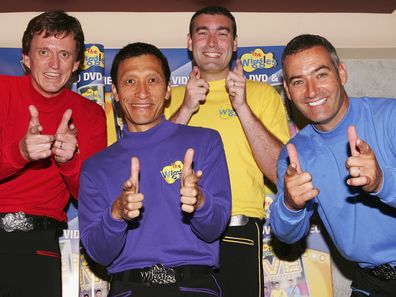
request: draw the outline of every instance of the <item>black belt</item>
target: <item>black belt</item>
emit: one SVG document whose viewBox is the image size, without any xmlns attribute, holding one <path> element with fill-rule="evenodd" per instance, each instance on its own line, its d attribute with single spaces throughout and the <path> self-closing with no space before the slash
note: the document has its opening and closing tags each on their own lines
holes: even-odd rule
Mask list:
<svg viewBox="0 0 396 297">
<path fill-rule="evenodd" d="M 18 212 L 16 213 L 0 213 L 0 229 L 3 229 L 5 231 L 10 232 L 18 230 L 21 231 L 39 230 L 56 229 L 63 229 L 67 228 L 67 223 L 59 221 L 55 219 L 43 216 L 39 216 L 26 214 L 22 212 Z"/>
<path fill-rule="evenodd" d="M 377 278 L 383 280 L 396 280 L 396 267 L 394 267 L 389 264 L 384 264 L 371 268 L 364 268 L 363 270 L 368 273 Z"/>
<path fill-rule="evenodd" d="M 180 266 L 176 267 L 171 267 L 165 268 L 162 264 L 158 264 L 153 266 L 142 269 L 138 269 L 128 270 L 123 272 L 117 273 L 112 275 L 112 280 L 122 281 L 124 282 L 141 283 L 148 286 L 157 285 L 167 285 L 176 283 L 184 280 L 188 280 L 200 277 L 204 275 L 211 274 L 212 270 L 209 266 L 193 265 Z"/>
</svg>

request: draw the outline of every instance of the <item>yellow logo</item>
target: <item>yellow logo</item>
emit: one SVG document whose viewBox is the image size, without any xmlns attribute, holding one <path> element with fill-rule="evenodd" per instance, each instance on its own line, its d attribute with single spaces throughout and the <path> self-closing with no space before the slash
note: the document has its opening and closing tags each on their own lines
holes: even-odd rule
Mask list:
<svg viewBox="0 0 396 297">
<path fill-rule="evenodd" d="M 274 55 L 273 53 L 269 53 L 265 54 L 260 48 L 258 48 L 253 51 L 254 52 L 243 54 L 241 58 L 241 61 L 244 71 L 248 72 L 252 72 L 257 69 L 267 69 L 275 67 L 277 65 L 277 61 L 274 59 Z"/>
<path fill-rule="evenodd" d="M 93 66 L 104 68 L 104 52 L 101 52 L 97 46 L 93 45 L 85 50 L 84 55 L 84 63 L 80 67 L 81 70 L 85 70 L 88 69 Z"/>
<path fill-rule="evenodd" d="M 219 108 L 219 115 L 221 119 L 228 119 L 237 116 L 236 112 L 235 111 L 232 107 L 231 105 L 224 105 Z"/>
<path fill-rule="evenodd" d="M 181 178 L 183 168 L 183 164 L 181 161 L 177 161 L 169 165 L 164 167 L 161 172 L 160 172 L 162 176 L 168 184 L 173 184 L 176 180 Z"/>
</svg>

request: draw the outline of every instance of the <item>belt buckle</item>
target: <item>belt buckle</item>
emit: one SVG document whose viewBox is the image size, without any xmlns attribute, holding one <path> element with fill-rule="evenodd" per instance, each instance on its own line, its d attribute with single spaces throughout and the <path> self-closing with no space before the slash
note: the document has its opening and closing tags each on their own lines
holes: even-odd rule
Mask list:
<svg viewBox="0 0 396 297">
<path fill-rule="evenodd" d="M 15 213 L 9 213 L 7 214 L 2 218 L 3 228 L 6 232 L 12 232 L 16 230 L 18 230 L 26 232 L 32 230 L 33 230 L 33 225 L 32 218 L 27 218 L 24 212 L 21 211 L 14 214 Z"/>
<path fill-rule="evenodd" d="M 233 215 L 235 216 L 231 216 L 230 221 L 228 226 L 245 226 L 249 221 L 249 217 L 248 217 L 244 215 Z"/>
<path fill-rule="evenodd" d="M 141 272 L 140 272 L 142 279 L 143 283 L 147 286 L 156 285 L 167 285 L 176 283 L 176 273 L 174 269 L 170 268 L 165 268 L 164 265 L 160 264 L 156 264 L 148 269 L 148 270 Z"/>
</svg>

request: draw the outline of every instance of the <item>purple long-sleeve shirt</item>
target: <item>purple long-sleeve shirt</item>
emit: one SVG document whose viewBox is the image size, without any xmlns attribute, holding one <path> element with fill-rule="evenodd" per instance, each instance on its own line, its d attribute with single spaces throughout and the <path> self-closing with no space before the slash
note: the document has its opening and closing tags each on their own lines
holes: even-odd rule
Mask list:
<svg viewBox="0 0 396 297">
<path fill-rule="evenodd" d="M 222 141 L 218 133 L 213 130 L 174 124 L 163 119 L 158 125 L 148 131 L 135 133 L 124 130 L 124 137 L 108 148 L 86 161 L 82 170 L 79 197 L 79 221 L 82 241 L 89 255 L 97 262 L 108 267 L 108 272 L 113 273 L 150 266 L 160 263 L 166 266 L 199 265 L 218 266 L 219 243 L 218 239 L 226 227 L 230 215 L 231 203 L 231 196 L 228 172 Z M 130 176 L 130 164 L 132 155 L 140 160 L 140 169 L 139 190 L 144 195 L 143 209 L 139 217 L 128 222 L 111 218 L 111 206 L 120 194 L 124 183 Z M 187 148 L 195 149 L 193 170 L 202 170 L 203 176 L 199 183 L 204 195 L 204 204 L 191 215 L 182 212 L 180 198 L 180 184 L 181 168 Z"/>
</svg>

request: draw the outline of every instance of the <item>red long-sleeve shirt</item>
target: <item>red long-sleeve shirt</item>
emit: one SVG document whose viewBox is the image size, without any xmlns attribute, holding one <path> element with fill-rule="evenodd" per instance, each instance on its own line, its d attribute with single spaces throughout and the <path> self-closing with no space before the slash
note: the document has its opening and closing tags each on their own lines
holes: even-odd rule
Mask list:
<svg viewBox="0 0 396 297">
<path fill-rule="evenodd" d="M 66 220 L 64 209 L 71 195 L 77 197 L 79 186 L 79 176 L 82 162 L 96 152 L 106 147 L 106 125 L 105 114 L 100 106 L 69 90 L 65 89 L 57 96 L 49 98 L 44 97 L 33 88 L 30 75 L 20 77 L 0 76 L 0 213 L 16 212 L 22 211 L 28 214 L 49 216 L 62 221 Z M 19 150 L 19 143 L 27 131 L 30 118 L 28 105 L 33 105 L 39 110 L 39 121 L 43 128 L 42 134 L 55 134 L 57 128 L 66 109 L 70 108 L 72 112 L 72 121 L 77 129 L 77 138 L 79 150 L 69 162 L 59 165 L 52 156 L 46 159 L 30 162 L 24 159 Z"/>
</svg>

